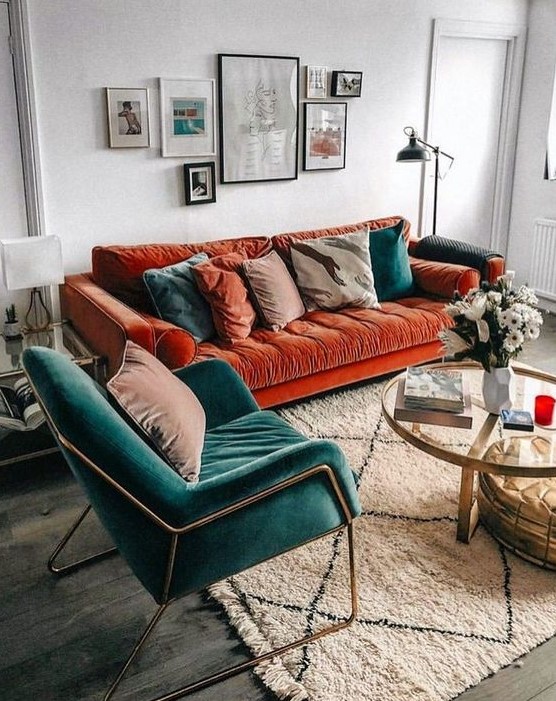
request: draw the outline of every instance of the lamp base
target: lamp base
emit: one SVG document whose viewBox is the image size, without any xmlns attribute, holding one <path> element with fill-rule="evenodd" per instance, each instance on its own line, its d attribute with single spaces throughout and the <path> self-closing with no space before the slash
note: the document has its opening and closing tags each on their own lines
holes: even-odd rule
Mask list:
<svg viewBox="0 0 556 701">
<path fill-rule="evenodd" d="M 44 302 L 41 289 L 36 287 L 31 290 L 30 304 L 25 316 L 26 332 L 29 333 L 44 331 L 50 328 L 52 319 L 49 311 Z"/>
</svg>

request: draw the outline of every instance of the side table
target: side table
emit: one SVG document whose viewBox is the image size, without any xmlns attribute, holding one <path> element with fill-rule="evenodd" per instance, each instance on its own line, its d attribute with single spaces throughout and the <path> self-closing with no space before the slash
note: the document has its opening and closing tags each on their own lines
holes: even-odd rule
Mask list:
<svg viewBox="0 0 556 701">
<path fill-rule="evenodd" d="M 11 384 L 25 375 L 21 362 L 23 350 L 28 347 L 37 346 L 52 348 L 69 356 L 77 364 L 83 367 L 100 385 L 105 383 L 105 359 L 91 351 L 77 334 L 69 322 L 54 323 L 52 328 L 46 331 L 24 334 L 20 339 L 6 339 L 0 336 L 0 384 Z M 57 452 L 58 448 L 55 444 L 48 428 L 42 426 L 34 431 L 14 431 L 0 427 L 0 467 Z M 32 449 L 26 449 L 24 443 L 36 443 Z"/>
</svg>

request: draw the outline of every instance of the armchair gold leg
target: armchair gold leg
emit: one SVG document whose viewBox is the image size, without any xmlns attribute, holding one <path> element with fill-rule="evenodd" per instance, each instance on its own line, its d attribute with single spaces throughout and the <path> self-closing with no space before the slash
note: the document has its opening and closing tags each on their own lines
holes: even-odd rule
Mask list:
<svg viewBox="0 0 556 701">
<path fill-rule="evenodd" d="M 227 679 L 245 671 L 267 660 L 284 654 L 298 647 L 315 641 L 327 635 L 341 630 L 348 627 L 355 620 L 357 613 L 357 595 L 354 556 L 353 537 L 353 525 L 351 521 L 347 526 L 351 603 L 351 614 L 346 620 L 295 641 L 209 676 L 151 700 L 152 701 L 173 701 Z M 130 665 L 138 653 L 164 612 L 172 602 L 168 602 L 160 606 L 136 644 L 132 652 L 104 697 L 102 701 L 109 701 L 118 687 Z"/>
<path fill-rule="evenodd" d="M 57 557 L 58 557 L 84 520 L 91 509 L 89 504 L 79 516 L 56 547 L 49 559 L 47 565 L 48 569 L 53 573 L 59 575 L 66 574 L 85 564 L 104 558 L 116 552 L 117 548 L 114 547 L 62 566 L 55 565 Z"/>
</svg>

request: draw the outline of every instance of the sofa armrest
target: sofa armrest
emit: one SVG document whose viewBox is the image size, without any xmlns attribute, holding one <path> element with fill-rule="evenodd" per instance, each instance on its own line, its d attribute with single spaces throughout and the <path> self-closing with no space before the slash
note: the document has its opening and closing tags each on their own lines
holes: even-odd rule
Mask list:
<svg viewBox="0 0 556 701">
<path fill-rule="evenodd" d="M 96 284 L 88 274 L 66 275 L 65 282 L 60 291 L 62 317 L 69 320 L 78 334 L 92 350 L 105 358 L 107 362 L 107 377 L 114 375 L 120 365 L 126 340 L 130 339 L 151 352 L 155 353 L 155 336 L 152 326 L 143 317 Z"/>
<path fill-rule="evenodd" d="M 493 283 L 505 272 L 505 258 L 500 254 L 487 248 L 454 239 L 449 239 L 439 236 L 430 236 L 419 239 L 411 237 L 408 242 L 408 249 L 410 255 L 421 259 L 463 265 L 479 270 L 481 280 Z"/>
<path fill-rule="evenodd" d="M 158 359 L 165 365 L 172 370 L 183 367 L 192 363 L 197 353 L 198 347 L 195 338 L 187 331 L 168 322 L 144 312 L 141 316 L 149 323 L 153 330 L 155 339 L 153 352 Z"/>
<path fill-rule="evenodd" d="M 258 411 L 259 408 L 252 394 L 238 374 L 228 363 L 219 359 L 210 359 L 176 370 L 175 375 L 190 387 L 197 396 L 205 411 L 207 419 L 207 430 L 231 421 L 244 415 Z M 215 388 L 220 388 L 216 392 Z"/>
<path fill-rule="evenodd" d="M 461 265 L 424 260 L 410 256 L 410 264 L 415 282 L 420 289 L 429 294 L 450 300 L 456 291 L 463 296 L 471 289 L 480 286 L 480 275 L 478 270 Z"/>
</svg>

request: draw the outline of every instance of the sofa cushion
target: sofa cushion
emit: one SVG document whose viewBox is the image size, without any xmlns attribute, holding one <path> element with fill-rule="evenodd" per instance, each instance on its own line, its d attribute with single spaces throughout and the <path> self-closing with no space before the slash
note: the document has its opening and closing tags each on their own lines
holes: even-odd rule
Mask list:
<svg viewBox="0 0 556 701">
<path fill-rule="evenodd" d="M 253 258 L 267 254 L 272 248 L 270 239 L 263 236 L 216 240 L 203 243 L 186 243 L 95 246 L 92 252 L 92 273 L 94 281 L 101 287 L 130 306 L 141 311 L 153 312 L 152 304 L 142 278 L 145 269 L 160 268 L 180 262 L 198 253 L 205 252 L 210 258 L 230 252 L 242 251 L 246 257 Z"/>
<path fill-rule="evenodd" d="M 379 306 L 374 288 L 369 247 L 369 234 L 366 227 L 356 232 L 343 235 L 293 242 L 291 248 L 291 256 L 298 286 L 309 309 L 337 310 L 347 306 L 371 308 Z"/>
<path fill-rule="evenodd" d="M 202 341 L 211 338 L 215 333 L 210 306 L 199 290 L 193 272 L 193 266 L 208 260 L 208 256 L 204 253 L 199 253 L 179 263 L 162 268 L 148 269 L 143 274 L 144 281 L 153 303 L 155 309 L 159 317 L 177 326 L 190 332 L 197 341 Z"/>
<path fill-rule="evenodd" d="M 287 269 L 286 265 L 275 251 L 271 251 L 268 255 L 255 259 L 245 260 L 242 265 L 242 269 L 245 276 L 257 310 L 264 326 L 276 331 L 291 321 L 300 317 L 305 313 L 305 307 L 293 279 Z"/>
<path fill-rule="evenodd" d="M 377 229 L 381 229 L 393 226 L 403 219 L 403 235 L 405 239 L 409 240 L 410 234 L 410 225 L 408 221 L 399 216 L 393 216 L 370 220 L 349 225 L 289 233 L 279 234 L 272 237 L 272 245 L 289 267 L 291 264 L 291 260 L 290 249 L 293 242 L 332 236 L 336 236 L 355 232 L 366 227 L 371 231 Z"/>
<path fill-rule="evenodd" d="M 386 300 L 393 300 L 412 295 L 414 291 L 414 283 L 408 255 L 407 244 L 402 234 L 404 221 L 400 220 L 396 225 L 382 229 L 371 231 L 369 237 L 370 252 L 376 292 L 379 302 Z"/>
<path fill-rule="evenodd" d="M 206 423 L 205 412 L 193 391 L 150 353 L 131 341 L 127 341 L 122 365 L 117 374 L 106 383 L 108 392 L 136 428 L 143 433 L 166 460 L 186 481 L 197 482 L 199 478 Z"/>
<path fill-rule="evenodd" d="M 227 361 L 235 368 L 252 390 L 258 389 L 388 353 L 438 341 L 437 333 L 453 323 L 444 311 L 445 301 L 428 299 L 424 297 L 413 297 L 395 301 L 383 302 L 382 309 L 346 308 L 342 312 L 312 311 L 277 332 L 256 328 L 249 337 L 230 348 L 209 342 L 200 344 L 195 361 L 216 357 Z"/>
<path fill-rule="evenodd" d="M 256 319 L 256 313 L 249 299 L 247 288 L 240 275 L 241 266 L 246 257 L 240 253 L 236 252 L 217 256 L 206 262 L 197 265 L 193 269 L 196 280 L 200 290 L 210 305 L 214 323 L 218 336 L 225 342 L 232 343 L 245 338 L 249 335 Z"/>
</svg>

